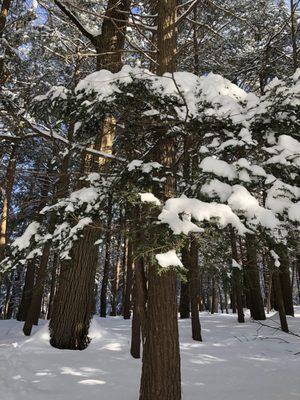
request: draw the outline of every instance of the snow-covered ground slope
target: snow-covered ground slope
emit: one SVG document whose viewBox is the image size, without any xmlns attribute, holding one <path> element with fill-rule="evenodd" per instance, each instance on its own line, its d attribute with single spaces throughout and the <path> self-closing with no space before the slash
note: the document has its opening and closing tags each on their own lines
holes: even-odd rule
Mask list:
<svg viewBox="0 0 300 400">
<path fill-rule="evenodd" d="M 94 318 L 90 334 L 92 338 L 90 346 L 85 351 L 62 351 L 49 347 L 47 327 L 43 321 L 32 338 L 25 338 L 22 334 L 22 324 L 15 321 L 0 321 L 0 400 L 137 400 L 141 365 L 140 360 L 134 360 L 129 356 L 130 333 L 130 322 L 117 317 L 105 319 Z M 235 315 L 210 315 L 202 312 L 201 317 L 204 343 L 191 341 L 190 320 L 180 321 L 183 392 L 183 400 L 293 400 L 300 399 L 300 338 L 276 330 L 261 326 L 249 320 L 244 324 L 237 324 Z M 290 330 L 300 335 L 300 307 L 297 308 L 297 318 L 289 318 Z M 278 327 L 278 316 L 274 315 L 264 323 Z"/>
</svg>

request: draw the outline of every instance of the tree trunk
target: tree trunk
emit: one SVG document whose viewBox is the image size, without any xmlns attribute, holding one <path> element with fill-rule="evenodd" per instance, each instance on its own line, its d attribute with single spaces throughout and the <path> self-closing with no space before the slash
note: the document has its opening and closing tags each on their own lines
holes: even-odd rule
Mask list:
<svg viewBox="0 0 300 400">
<path fill-rule="evenodd" d="M 266 320 L 263 301 L 261 293 L 259 274 L 259 271 L 257 263 L 257 244 L 256 239 L 254 235 L 246 234 L 246 243 L 247 263 L 245 272 L 247 276 L 247 282 L 249 286 L 250 307 L 251 315 L 254 320 Z"/>
<path fill-rule="evenodd" d="M 193 340 L 202 341 L 201 328 L 200 320 L 199 315 L 199 306 L 198 308 L 199 300 L 198 302 L 199 294 L 199 279 L 198 256 L 198 245 L 196 239 L 192 236 L 190 247 L 189 275 L 190 294 L 191 312 L 192 336 Z"/>
<path fill-rule="evenodd" d="M 286 316 L 281 286 L 278 271 L 273 272 L 273 280 L 275 289 L 276 301 L 278 306 L 278 310 L 280 319 L 281 329 L 285 332 L 289 332 Z"/>
<path fill-rule="evenodd" d="M 112 200 L 111 195 L 108 201 L 108 205 L 107 216 L 108 214 L 106 229 L 107 229 L 105 237 L 105 258 L 103 270 L 103 276 L 101 288 L 100 301 L 100 317 L 106 318 L 107 304 L 107 292 L 109 276 L 110 268 L 110 264 L 111 242 L 111 232 L 112 210 Z"/>
<path fill-rule="evenodd" d="M 143 260 L 141 258 L 135 262 L 134 273 L 134 291 L 133 289 L 134 297 L 134 302 L 132 323 L 131 346 L 130 352 L 133 358 L 140 358 L 141 337 L 144 337 L 145 315 L 146 293 L 147 293 L 145 273 Z"/>
<path fill-rule="evenodd" d="M 131 315 L 131 297 L 132 293 L 133 275 L 133 255 L 132 242 L 129 238 L 128 243 L 127 255 L 126 266 L 126 284 L 124 302 L 123 315 L 124 319 L 130 319 Z"/>
<path fill-rule="evenodd" d="M 276 253 L 278 254 L 280 262 L 279 272 L 279 276 L 284 304 L 286 315 L 294 316 L 293 298 L 291 281 L 290 276 L 289 263 L 289 259 L 287 249 L 284 244 L 276 244 L 274 247 Z"/>
<path fill-rule="evenodd" d="M 190 317 L 190 306 L 189 285 L 189 279 L 185 282 L 181 281 L 180 300 L 179 310 L 181 319 L 186 319 Z M 189 260 L 188 262 L 189 256 L 188 254 L 189 250 L 188 245 L 186 245 L 182 250 L 182 260 L 184 267 L 185 265 L 188 270 L 189 268 Z"/>
<path fill-rule="evenodd" d="M 45 282 L 47 274 L 47 267 L 50 253 L 51 243 L 49 242 L 45 244 L 41 258 L 40 264 L 38 270 L 36 280 L 36 284 L 34 285 L 31 302 L 26 318 L 25 325 L 24 323 L 23 331 L 26 336 L 30 336 L 33 325 L 38 325 L 38 321 L 40 314 L 43 295 L 44 287 Z"/>
<path fill-rule="evenodd" d="M 20 304 L 16 319 L 19 321 L 25 321 L 27 317 L 28 311 L 31 303 L 33 290 L 34 286 L 35 272 L 35 265 L 34 260 L 32 260 L 28 263 L 25 277 L 25 281 L 22 293 L 21 301 Z"/>
<path fill-rule="evenodd" d="M 160 273 L 157 264 L 150 266 L 148 274 L 148 296 L 144 351 L 140 391 L 140 400 L 181 400 L 181 379 L 177 307 L 176 278 L 176 272 L 170 269 Z M 158 72 L 161 76 L 166 72 L 174 72 L 176 63 L 176 46 L 177 42 L 176 27 L 176 20 L 177 0 L 161 0 L 158 5 L 158 27 L 157 31 L 158 49 Z M 174 154 L 174 141 L 170 138 L 166 138 L 163 149 L 161 163 L 168 168 L 173 168 L 175 163 Z M 165 200 L 175 195 L 175 183 L 173 175 L 168 175 L 164 189 Z"/>
<path fill-rule="evenodd" d="M 242 276 L 241 272 L 238 268 L 234 267 L 232 272 L 233 276 L 233 284 L 235 288 L 235 295 L 238 314 L 238 322 L 240 323 L 245 323 L 244 316 L 243 308 L 242 295 L 241 280 Z M 239 262 L 238 253 L 235 234 L 233 229 L 231 229 L 231 243 L 232 257 L 238 264 Z"/>
<path fill-rule="evenodd" d="M 7 243 L 8 235 L 7 227 L 11 200 L 12 193 L 15 174 L 16 165 L 16 161 L 15 157 L 16 153 L 15 145 L 12 149 L 9 160 L 6 173 L 4 193 L 3 202 L 1 213 L 0 230 L 0 263 L 5 257 L 5 251 Z"/>
<path fill-rule="evenodd" d="M 159 274 L 156 265 L 151 265 L 149 269 L 148 278 L 148 301 L 146 319 L 146 338 L 144 346 L 141 384 L 140 395 L 140 400 L 156 400 L 160 399 L 169 400 L 176 400 L 181 398 L 180 377 L 180 358 L 178 342 L 179 341 L 178 332 L 177 314 L 176 293 L 176 273 L 170 270 Z"/>
<path fill-rule="evenodd" d="M 50 334 L 50 342 L 53 347 L 64 349 L 81 350 L 87 347 L 90 340 L 88 337 L 88 330 L 94 307 L 94 285 L 96 269 L 98 254 L 98 247 L 93 245 L 98 237 L 97 229 L 93 227 L 85 227 L 84 232 L 86 240 L 80 240 L 76 243 L 71 251 L 71 255 L 72 263 L 65 261 L 61 263 L 61 269 L 58 289 L 54 301 L 53 311 L 49 326 Z"/>
<path fill-rule="evenodd" d="M 53 262 L 52 266 L 51 275 L 50 289 L 49 302 L 47 314 L 47 320 L 50 320 L 51 318 L 53 308 L 53 304 L 55 295 L 56 285 L 57 278 L 58 262 L 59 262 L 57 254 L 55 254 L 53 258 Z"/>
</svg>

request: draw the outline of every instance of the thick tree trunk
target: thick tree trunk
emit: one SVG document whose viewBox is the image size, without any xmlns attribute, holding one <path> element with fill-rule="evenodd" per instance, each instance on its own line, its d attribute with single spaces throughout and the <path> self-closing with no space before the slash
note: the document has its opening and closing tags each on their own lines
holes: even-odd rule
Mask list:
<svg viewBox="0 0 300 400">
<path fill-rule="evenodd" d="M 71 252 L 72 263 L 68 262 L 62 262 L 58 289 L 55 297 L 52 316 L 49 326 L 50 334 L 50 341 L 51 345 L 57 348 L 64 349 L 81 350 L 87 347 L 89 342 L 88 333 L 89 326 L 94 307 L 94 285 L 96 269 L 98 254 L 98 247 L 93 245 L 99 236 L 96 228 L 87 226 L 84 230 L 84 234 L 87 240 L 84 241 L 80 240 L 75 244 Z"/>
<path fill-rule="evenodd" d="M 148 278 L 148 302 L 146 320 L 146 338 L 144 346 L 141 384 L 140 395 L 140 400 L 156 400 L 160 399 L 169 400 L 176 400 L 181 398 L 180 377 L 180 358 L 178 342 L 179 341 L 178 332 L 176 295 L 176 273 L 173 271 L 168 271 L 158 274 L 156 265 L 151 265 L 149 269 Z"/>
<path fill-rule="evenodd" d="M 157 264 L 149 266 L 148 279 L 148 295 L 144 350 L 140 392 L 140 400 L 181 400 L 181 379 L 177 307 L 176 278 L 176 271 L 170 270 L 159 273 Z M 176 27 L 176 20 L 177 0 L 161 0 L 158 4 L 158 28 L 157 32 L 158 50 L 158 72 L 161 76 L 166 72 L 174 72 L 176 63 L 176 46 L 177 42 Z M 174 143 L 172 138 L 166 138 L 163 149 L 161 163 L 169 168 L 174 168 Z M 165 199 L 173 197 L 175 193 L 175 183 L 173 175 L 169 175 L 165 183 L 164 192 Z"/>
<path fill-rule="evenodd" d="M 257 244 L 255 236 L 247 234 L 246 237 L 246 243 L 247 263 L 245 272 L 247 277 L 247 282 L 249 286 L 250 307 L 251 315 L 254 320 L 264 320 L 266 319 L 260 285 L 259 272 L 257 261 Z"/>
</svg>

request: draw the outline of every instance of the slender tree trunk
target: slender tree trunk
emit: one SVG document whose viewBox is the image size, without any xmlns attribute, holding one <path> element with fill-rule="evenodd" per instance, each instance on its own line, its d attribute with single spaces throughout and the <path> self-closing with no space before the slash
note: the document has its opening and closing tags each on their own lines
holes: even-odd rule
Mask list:
<svg viewBox="0 0 300 400">
<path fill-rule="evenodd" d="M 114 260 L 113 275 L 111 279 L 111 309 L 110 316 L 116 316 L 117 314 L 118 289 L 119 287 L 120 278 L 121 262 L 121 249 L 122 237 L 121 228 L 118 236 L 117 243 L 117 247 L 116 251 L 117 253 L 115 262 Z M 122 219 L 120 216 L 120 226 L 122 226 Z"/>
<path fill-rule="evenodd" d="M 190 317 L 190 304 L 189 285 L 189 278 L 186 282 L 181 281 L 180 300 L 179 310 L 181 319 L 186 319 Z M 189 268 L 189 253 L 188 255 L 189 249 L 187 244 L 182 250 L 182 256 L 183 266 L 184 264 L 188 270 Z"/>
<path fill-rule="evenodd" d="M 147 292 L 145 275 L 143 259 L 140 259 L 135 262 L 134 273 L 134 302 L 132 323 L 131 346 L 130 352 L 133 358 L 140 358 L 141 338 L 144 337 L 145 319 L 146 291 Z"/>
<path fill-rule="evenodd" d="M 124 319 L 130 319 L 131 315 L 131 297 L 132 293 L 133 277 L 133 253 L 132 242 L 129 238 L 128 243 L 127 255 L 126 266 L 126 286 L 125 291 L 124 304 L 123 315 Z"/>
<path fill-rule="evenodd" d="M 255 236 L 247 234 L 246 237 L 246 243 L 247 263 L 246 270 L 247 280 L 249 287 L 250 303 L 250 307 L 251 315 L 254 320 L 264 320 L 266 319 L 260 285 L 259 271 L 257 263 L 257 244 Z"/>
<path fill-rule="evenodd" d="M 12 149 L 9 160 L 6 173 L 4 193 L 3 202 L 1 213 L 0 230 L 0 263 L 5 257 L 5 252 L 8 236 L 8 230 L 7 230 L 9 214 L 12 193 L 15 174 L 16 165 L 16 161 L 15 157 L 16 153 L 15 145 Z"/>
<path fill-rule="evenodd" d="M 112 198 L 110 197 L 108 202 L 108 206 L 107 215 L 108 215 L 106 229 L 107 229 L 105 237 L 105 258 L 103 270 L 103 276 L 101 289 L 100 300 L 100 317 L 106 318 L 107 304 L 107 292 L 109 276 L 110 268 L 111 241 L 111 233 L 112 211 Z"/>
<path fill-rule="evenodd" d="M 298 54 L 297 33 L 297 6 L 298 2 L 293 0 L 290 0 L 290 17 L 291 25 L 290 23 L 291 33 L 291 37 L 293 53 L 293 65 L 294 71 L 296 71 L 298 67 Z"/>
<path fill-rule="evenodd" d="M 45 282 L 47 274 L 47 268 L 49 256 L 50 255 L 51 243 L 49 242 L 45 244 L 41 258 L 40 264 L 38 270 L 36 280 L 36 284 L 34 285 L 31 302 L 26 318 L 26 320 L 23 329 L 24 334 L 28 337 L 31 333 L 32 327 L 34 325 L 38 325 L 38 321 L 40 314 L 43 296 Z"/>
<path fill-rule="evenodd" d="M 241 276 L 241 271 L 237 268 L 233 268 L 233 284 L 235 288 L 235 292 L 236 302 L 238 314 L 238 322 L 240 323 L 245 323 L 244 316 L 242 299 Z M 235 234 L 233 229 L 231 229 L 231 243 L 232 257 L 238 264 L 239 262 L 238 253 Z"/>
<path fill-rule="evenodd" d="M 32 260 L 28 263 L 25 277 L 25 281 L 22 293 L 21 301 L 20 304 L 16 319 L 19 321 L 25 321 L 27 317 L 28 311 L 31 303 L 33 290 L 34 286 L 35 272 L 35 264 L 34 260 Z"/>
<path fill-rule="evenodd" d="M 52 267 L 51 272 L 50 292 L 49 298 L 49 302 L 47 314 L 47 320 L 50 320 L 51 318 L 53 308 L 53 304 L 55 295 L 56 286 L 57 276 L 58 266 L 58 262 L 59 262 L 57 254 L 54 254 Z"/>
<path fill-rule="evenodd" d="M 202 341 L 201 327 L 199 315 L 198 299 L 199 297 L 199 278 L 198 255 L 198 245 L 196 239 L 192 237 L 190 248 L 189 274 L 190 295 L 191 311 L 192 336 L 193 340 Z"/>
<path fill-rule="evenodd" d="M 290 264 L 286 246 L 283 244 L 276 244 L 274 247 L 276 253 L 278 254 L 280 262 L 279 273 L 279 278 L 281 286 L 283 299 L 284 303 L 285 311 L 287 315 L 294 316 L 293 298 L 289 267 Z"/>
<path fill-rule="evenodd" d="M 273 276 L 273 280 L 275 289 L 276 301 L 278 306 L 278 310 L 280 319 L 281 329 L 285 332 L 289 332 L 286 316 L 283 298 L 282 294 L 282 290 L 279 277 L 279 273 L 278 271 L 274 271 Z"/>
<path fill-rule="evenodd" d="M 7 20 L 8 13 L 12 2 L 12 0 L 3 0 L 2 2 L 0 14 L 0 40 L 2 39 Z M 0 85 L 1 85 L 6 82 L 5 81 L 4 73 L 5 69 L 4 61 L 4 57 L 0 57 Z"/>
</svg>

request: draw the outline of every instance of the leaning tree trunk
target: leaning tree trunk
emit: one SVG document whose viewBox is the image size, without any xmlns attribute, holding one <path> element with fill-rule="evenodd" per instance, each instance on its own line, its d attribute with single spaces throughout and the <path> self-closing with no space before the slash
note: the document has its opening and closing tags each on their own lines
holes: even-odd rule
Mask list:
<svg viewBox="0 0 300 400">
<path fill-rule="evenodd" d="M 266 319 L 260 285 L 259 272 L 257 261 L 257 243 L 256 239 L 254 235 L 246 234 L 246 254 L 247 252 L 246 270 L 247 282 L 249 291 L 250 303 L 250 307 L 251 315 L 254 320 L 264 320 Z"/>
<path fill-rule="evenodd" d="M 178 322 L 177 309 L 176 272 L 172 270 L 159 273 L 158 264 L 149 266 L 148 279 L 148 295 L 144 349 L 140 393 L 140 400 L 181 400 L 181 379 Z M 176 63 L 176 45 L 177 41 L 176 28 L 176 20 L 177 0 L 161 0 L 158 5 L 158 28 L 157 32 L 158 48 L 158 72 L 161 76 L 166 72 L 174 72 Z M 161 163 L 170 168 L 174 168 L 174 141 L 170 138 L 165 138 Z M 175 185 L 174 178 L 169 175 L 165 183 L 164 192 L 166 199 L 175 195 Z"/>
</svg>

